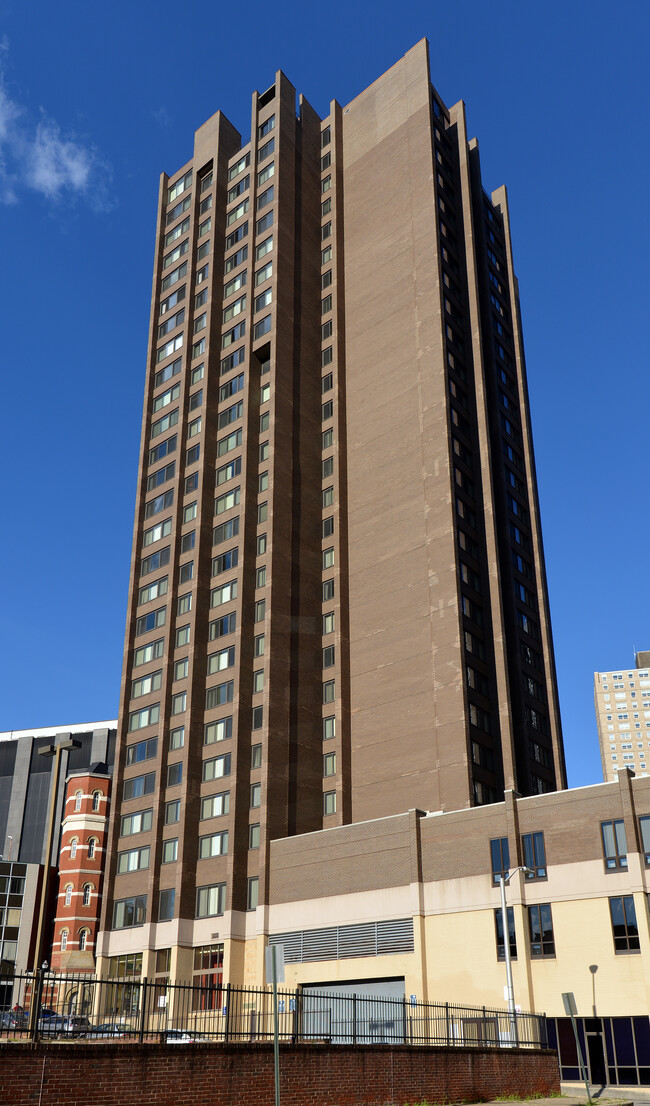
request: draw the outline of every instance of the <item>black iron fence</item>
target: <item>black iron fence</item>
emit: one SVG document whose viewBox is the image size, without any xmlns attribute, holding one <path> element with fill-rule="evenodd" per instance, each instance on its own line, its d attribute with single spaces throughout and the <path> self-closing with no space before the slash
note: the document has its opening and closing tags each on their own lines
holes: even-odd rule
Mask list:
<svg viewBox="0 0 650 1106">
<path fill-rule="evenodd" d="M 215 984 L 211 985 L 173 984 L 164 979 L 122 978 L 100 979 L 83 974 L 41 972 L 0 978 L 0 1038 L 15 1037 L 95 1041 L 130 1040 L 184 1043 L 207 1041 L 241 1043 L 273 1040 L 274 1025 L 273 990 Z M 363 994 L 333 994 L 300 988 L 278 992 L 279 1037 L 282 1041 L 352 1044 L 379 1044 L 548 1048 L 546 1016 L 446 1003 L 432 1003 Z"/>
</svg>

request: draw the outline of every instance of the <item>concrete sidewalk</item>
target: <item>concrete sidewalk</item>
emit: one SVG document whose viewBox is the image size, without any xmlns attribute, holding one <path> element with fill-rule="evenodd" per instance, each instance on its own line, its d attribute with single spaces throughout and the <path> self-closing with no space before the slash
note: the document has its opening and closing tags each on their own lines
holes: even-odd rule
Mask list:
<svg viewBox="0 0 650 1106">
<path fill-rule="evenodd" d="M 615 1086 L 591 1084 L 590 1089 L 592 1100 L 596 1103 L 602 1103 L 608 1101 L 615 1102 L 617 1106 L 623 1106 L 623 1103 L 646 1104 L 650 1105 L 650 1086 L 627 1086 L 613 1085 Z M 586 1095 L 584 1082 L 568 1082 L 562 1081 L 561 1086 L 562 1095 L 567 1096 L 561 1100 L 566 1103 L 572 1101 L 586 1102 Z"/>
</svg>

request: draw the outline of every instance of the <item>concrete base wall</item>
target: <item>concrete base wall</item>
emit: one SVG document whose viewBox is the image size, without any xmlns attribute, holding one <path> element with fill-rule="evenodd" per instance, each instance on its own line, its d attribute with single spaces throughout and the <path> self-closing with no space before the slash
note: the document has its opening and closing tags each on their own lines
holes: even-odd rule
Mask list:
<svg viewBox="0 0 650 1106">
<path fill-rule="evenodd" d="M 48 1044 L 31 1045 L 8 1042 L 0 1044 L 0 1068 L 2 1072 L 2 1101 L 13 1106 L 89 1106 L 122 1106 L 130 1101 L 142 1106 L 271 1106 L 274 1101 L 273 1045 L 218 1045 Z M 478 1102 L 505 1095 L 546 1095 L 560 1092 L 557 1054 L 549 1051 L 372 1046 L 281 1045 L 280 1088 L 282 1106 L 382 1106 L 407 1103 Z"/>
</svg>

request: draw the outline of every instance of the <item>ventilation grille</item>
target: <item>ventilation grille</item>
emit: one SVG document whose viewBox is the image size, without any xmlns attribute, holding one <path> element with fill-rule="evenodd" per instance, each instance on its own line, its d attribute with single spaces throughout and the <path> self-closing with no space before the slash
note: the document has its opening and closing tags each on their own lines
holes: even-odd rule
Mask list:
<svg viewBox="0 0 650 1106">
<path fill-rule="evenodd" d="M 413 918 L 375 922 L 269 935 L 269 945 L 283 945 L 285 963 L 294 963 L 375 956 L 403 952 L 414 951 Z"/>
</svg>

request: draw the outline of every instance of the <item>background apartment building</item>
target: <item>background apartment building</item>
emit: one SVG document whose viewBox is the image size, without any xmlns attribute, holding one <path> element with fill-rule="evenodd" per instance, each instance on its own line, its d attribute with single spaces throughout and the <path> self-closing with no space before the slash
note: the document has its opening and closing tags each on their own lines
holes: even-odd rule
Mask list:
<svg viewBox="0 0 650 1106">
<path fill-rule="evenodd" d="M 99 953 L 104 960 L 142 956 L 142 971 L 154 974 L 157 952 L 164 952 L 172 976 L 186 977 L 224 956 L 226 977 L 236 981 L 258 971 L 258 933 L 265 933 L 271 841 L 409 810 L 450 810 L 499 802 L 508 788 L 536 795 L 566 786 L 531 437 L 524 359 L 505 188 L 489 196 L 482 188 L 477 142 L 468 140 L 462 103 L 448 110 L 430 84 L 427 42 L 421 42 L 359 97 L 321 120 L 281 73 L 266 93 L 254 94 L 248 143 L 219 112 L 195 133 L 193 159 L 171 176 L 161 177 L 148 362 L 119 726 L 119 761 Z"/>
<path fill-rule="evenodd" d="M 69 813 L 66 807 L 66 779 L 76 777 L 81 781 L 75 788 L 90 802 L 89 773 L 91 765 L 102 780 L 101 789 L 107 793 L 115 754 L 116 720 L 0 732 L 0 974 L 8 976 L 40 965 L 43 960 L 51 961 L 53 923 L 57 908 L 56 896 L 62 841 L 65 831 L 61 824 Z M 75 866 L 81 873 L 88 861 L 89 840 L 95 840 L 91 866 L 96 873 L 93 882 L 93 904 L 95 908 L 106 852 L 103 841 L 87 827 L 88 832 L 76 833 Z M 44 919 L 40 959 L 36 947 L 41 911 Z M 50 753 L 59 746 L 58 757 L 41 753 Z M 76 747 L 67 748 L 71 738 Z"/>
<path fill-rule="evenodd" d="M 640 775 L 647 775 L 650 764 L 650 652 L 640 652 L 635 655 L 635 669 L 623 669 L 613 672 L 594 673 L 594 699 L 604 781 L 615 780 L 620 769 L 625 766 Z"/>
</svg>

